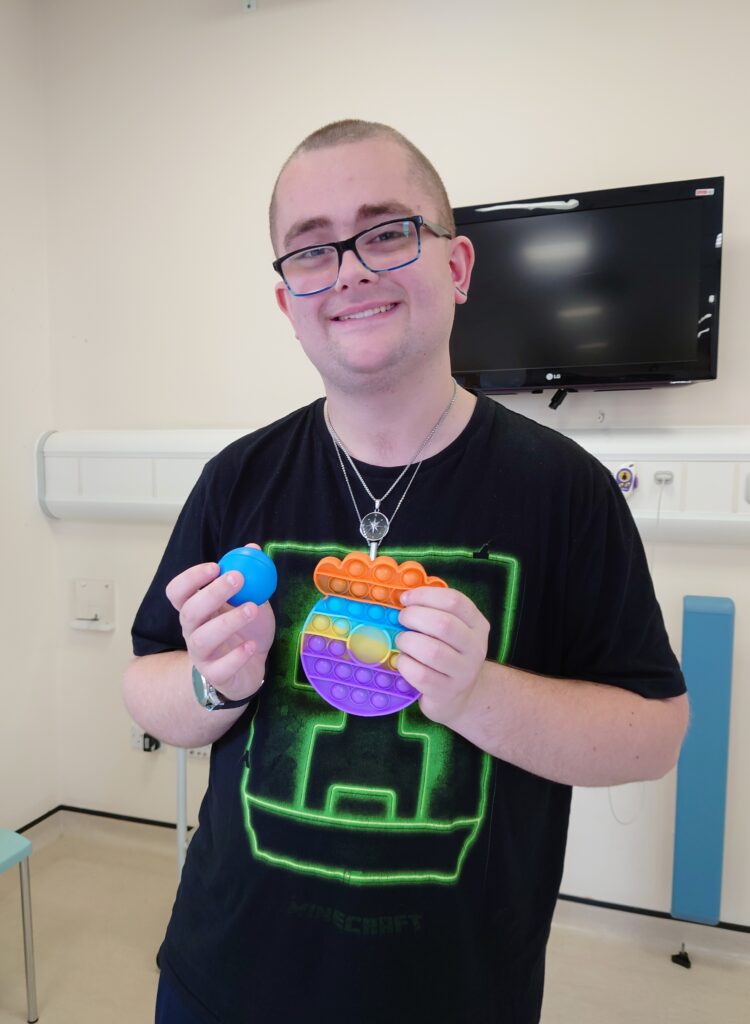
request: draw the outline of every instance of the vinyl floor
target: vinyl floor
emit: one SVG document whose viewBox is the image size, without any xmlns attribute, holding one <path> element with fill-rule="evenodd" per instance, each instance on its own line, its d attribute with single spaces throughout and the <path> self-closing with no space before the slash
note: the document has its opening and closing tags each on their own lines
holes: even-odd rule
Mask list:
<svg viewBox="0 0 750 1024">
<path fill-rule="evenodd" d="M 172 830 L 62 812 L 32 830 L 31 882 L 40 1024 L 151 1024 L 158 975 L 154 958 L 168 919 L 176 886 L 175 834 Z M 748 1024 L 750 1020 L 750 935 L 693 926 L 678 928 L 678 923 L 560 901 L 549 946 L 543 1024 Z M 0 1024 L 17 1024 L 26 1020 L 18 870 L 14 869 L 0 876 Z M 693 965 L 689 971 L 673 964 L 669 956 L 680 948 L 679 938 L 686 938 Z"/>
</svg>

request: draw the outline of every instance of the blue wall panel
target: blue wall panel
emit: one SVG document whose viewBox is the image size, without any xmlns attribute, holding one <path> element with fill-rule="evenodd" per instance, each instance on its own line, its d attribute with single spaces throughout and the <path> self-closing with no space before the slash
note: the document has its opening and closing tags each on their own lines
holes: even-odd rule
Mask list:
<svg viewBox="0 0 750 1024">
<path fill-rule="evenodd" d="M 691 705 L 691 721 L 678 764 L 673 883 L 671 915 L 676 918 L 716 925 L 720 918 L 728 751 L 734 616 L 734 603 L 728 598 L 685 596 L 684 601 L 682 663 Z"/>
</svg>

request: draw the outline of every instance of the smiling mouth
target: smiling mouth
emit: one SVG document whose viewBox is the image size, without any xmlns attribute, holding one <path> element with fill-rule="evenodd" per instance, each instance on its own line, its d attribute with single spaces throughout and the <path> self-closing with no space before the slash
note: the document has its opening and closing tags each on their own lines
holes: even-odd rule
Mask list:
<svg viewBox="0 0 750 1024">
<path fill-rule="evenodd" d="M 375 316 L 376 315 L 386 313 L 395 308 L 396 303 L 392 303 L 374 307 L 352 314 L 337 316 L 332 319 L 340 322 L 354 320 L 359 320 Z"/>
</svg>

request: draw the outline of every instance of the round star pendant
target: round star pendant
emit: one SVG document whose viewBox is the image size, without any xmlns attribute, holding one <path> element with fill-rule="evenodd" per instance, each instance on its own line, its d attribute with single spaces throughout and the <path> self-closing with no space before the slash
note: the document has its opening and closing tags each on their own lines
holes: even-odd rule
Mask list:
<svg viewBox="0 0 750 1024">
<path fill-rule="evenodd" d="M 360 532 L 363 537 L 368 543 L 379 542 L 385 537 L 388 532 L 390 524 L 388 518 L 381 512 L 377 511 L 373 511 L 364 516 L 360 523 Z"/>
</svg>

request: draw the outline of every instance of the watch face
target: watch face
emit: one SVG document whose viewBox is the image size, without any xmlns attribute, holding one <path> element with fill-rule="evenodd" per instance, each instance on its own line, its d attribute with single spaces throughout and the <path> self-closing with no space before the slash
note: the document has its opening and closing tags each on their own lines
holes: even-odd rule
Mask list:
<svg viewBox="0 0 750 1024">
<path fill-rule="evenodd" d="M 199 704 L 204 707 L 209 707 L 213 705 L 211 687 L 200 673 L 194 665 L 192 671 L 192 681 L 195 697 Z"/>
</svg>

